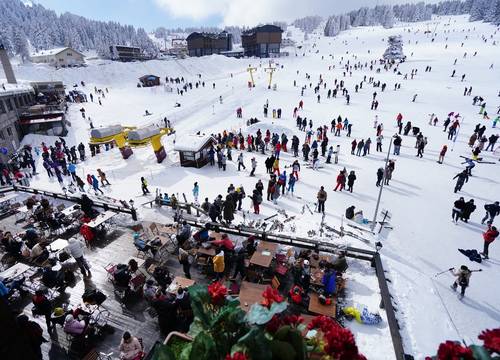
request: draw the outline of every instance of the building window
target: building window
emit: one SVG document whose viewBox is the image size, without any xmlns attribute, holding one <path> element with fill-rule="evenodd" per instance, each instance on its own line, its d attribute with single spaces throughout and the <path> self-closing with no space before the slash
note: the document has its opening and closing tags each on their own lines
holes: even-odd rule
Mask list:
<svg viewBox="0 0 500 360">
<path fill-rule="evenodd" d="M 3 130 L 0 130 L 0 140 L 5 140 L 5 139 L 4 135 Z"/>
<path fill-rule="evenodd" d="M 12 103 L 10 98 L 8 98 L 6 99 L 7 107 L 8 111 L 12 111 L 13 109 Z"/>
<path fill-rule="evenodd" d="M 6 113 L 6 110 L 4 104 L 2 100 L 0 100 L 0 113 Z"/>
<path fill-rule="evenodd" d="M 6 128 L 7 134 L 10 138 L 13 134 L 12 131 L 10 127 L 8 127 Z"/>
<path fill-rule="evenodd" d="M 23 96 L 20 96 L 18 100 L 20 105 L 20 106 L 24 106 L 25 104 Z"/>
<path fill-rule="evenodd" d="M 14 102 L 16 109 L 19 108 L 19 103 L 17 97 L 14 97 Z"/>
<path fill-rule="evenodd" d="M 67 56 L 72 56 L 72 54 L 73 53 L 69 52 L 68 51 Z"/>
</svg>

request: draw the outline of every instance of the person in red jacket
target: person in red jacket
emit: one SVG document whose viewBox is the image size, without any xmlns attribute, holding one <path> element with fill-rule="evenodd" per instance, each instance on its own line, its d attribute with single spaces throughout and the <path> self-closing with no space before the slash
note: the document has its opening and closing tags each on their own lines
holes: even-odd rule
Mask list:
<svg viewBox="0 0 500 360">
<path fill-rule="evenodd" d="M 485 259 L 488 259 L 488 255 L 489 245 L 498 237 L 499 233 L 496 227 L 490 224 L 487 231 L 483 233 L 484 245 L 484 249 L 481 255 L 483 255 Z"/>
<path fill-rule="evenodd" d="M 340 171 L 339 175 L 337 177 L 337 184 L 335 188 L 334 187 L 334 191 L 338 191 L 337 190 L 340 186 L 340 190 L 341 192 L 343 188 L 344 190 L 346 179 L 346 177 L 344 171 Z"/>
</svg>

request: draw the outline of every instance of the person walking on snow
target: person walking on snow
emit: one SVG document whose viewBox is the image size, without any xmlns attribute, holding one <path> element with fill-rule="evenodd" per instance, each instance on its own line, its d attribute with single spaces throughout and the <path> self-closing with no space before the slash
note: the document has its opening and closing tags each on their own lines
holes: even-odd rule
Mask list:
<svg viewBox="0 0 500 360">
<path fill-rule="evenodd" d="M 150 191 L 148 189 L 148 184 L 145 178 L 143 177 L 141 177 L 141 188 L 144 196 L 145 195 L 150 193 Z"/>
<path fill-rule="evenodd" d="M 464 183 L 468 182 L 469 175 L 468 174 L 468 170 L 466 169 L 460 173 L 456 175 L 453 179 L 457 178 L 457 180 L 454 191 L 456 193 L 457 191 L 461 191 L 462 186 L 463 188 Z"/>
<path fill-rule="evenodd" d="M 250 174 L 251 177 L 255 176 L 255 171 L 257 166 L 257 162 L 255 158 L 252 158 L 251 160 L 251 164 L 252 170 Z"/>
<path fill-rule="evenodd" d="M 444 158 L 447 151 L 447 145 L 443 145 L 443 146 L 440 152 L 439 156 L 438 163 L 441 164 L 444 162 Z"/>
<path fill-rule="evenodd" d="M 353 186 L 356 179 L 355 171 L 350 171 L 350 173 L 347 178 L 348 191 L 352 193 L 353 191 Z"/>
<path fill-rule="evenodd" d="M 97 168 L 98 177 L 99 177 L 101 181 L 101 185 L 104 186 L 106 185 L 104 184 L 111 185 L 107 179 L 106 176 L 106 174 L 99 168 L 98 170 Z"/>
<path fill-rule="evenodd" d="M 465 208 L 465 201 L 463 197 L 460 197 L 459 199 L 454 202 L 454 206 L 452 210 L 452 222 L 453 220 L 456 224 L 457 223 L 459 218 L 462 217 L 463 212 Z"/>
<path fill-rule="evenodd" d="M 243 161 L 243 153 L 240 153 L 237 160 L 238 164 L 238 170 L 239 172 L 242 166 L 246 171 L 246 168 Z"/>
<path fill-rule="evenodd" d="M 195 204 L 198 204 L 199 188 L 199 186 L 197 182 L 195 182 L 192 191 L 193 195 Z"/>
<path fill-rule="evenodd" d="M 102 194 L 104 194 L 102 190 L 99 187 L 99 182 L 95 175 L 92 175 L 92 186 L 94 190 L 96 193 L 96 195 L 98 191 Z"/>
<path fill-rule="evenodd" d="M 483 255 L 485 259 L 488 259 L 489 251 L 489 247 L 492 242 L 498 237 L 499 233 L 496 227 L 490 224 L 488 225 L 488 229 L 487 231 L 483 233 L 484 245 L 483 252 L 480 254 Z"/>
<path fill-rule="evenodd" d="M 297 180 L 292 172 L 289 176 L 288 181 L 287 195 L 290 191 L 292 193 L 292 197 L 294 193 L 294 187 Z"/>
<path fill-rule="evenodd" d="M 483 218 L 481 222 L 483 225 L 485 221 L 488 220 L 488 224 L 493 224 L 494 218 L 498 215 L 500 214 L 500 208 L 499 201 L 495 201 L 494 203 L 486 204 L 484 207 L 485 211 L 486 209 L 486 214 L 484 218 Z"/>
<path fill-rule="evenodd" d="M 463 265 L 458 270 L 454 271 L 455 269 L 450 267 L 449 271 L 457 278 L 454 282 L 450 287 L 451 287 L 453 291 L 456 291 L 458 286 L 460 286 L 461 287 L 460 298 L 464 298 L 466 288 L 469 286 L 470 278 L 472 273 L 468 268 L 467 266 Z"/>
<path fill-rule="evenodd" d="M 338 175 L 336 180 L 337 182 L 337 184 L 335 188 L 334 187 L 334 191 L 338 191 L 337 190 L 340 186 L 340 189 L 338 190 L 342 191 L 342 190 L 345 186 L 346 179 L 343 169 Z"/>
<path fill-rule="evenodd" d="M 318 212 L 320 213 L 324 213 L 325 211 L 325 203 L 327 199 L 327 194 L 325 190 L 324 191 L 324 186 L 321 186 L 319 191 L 317 195 L 318 207 Z"/>
</svg>

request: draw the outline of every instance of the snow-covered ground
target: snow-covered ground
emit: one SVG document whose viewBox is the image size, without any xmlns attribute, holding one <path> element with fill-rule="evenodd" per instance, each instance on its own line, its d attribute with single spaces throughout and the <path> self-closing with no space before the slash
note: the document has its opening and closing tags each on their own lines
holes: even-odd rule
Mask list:
<svg viewBox="0 0 500 360">
<path fill-rule="evenodd" d="M 383 165 L 389 138 L 396 130 L 396 115 L 400 112 L 429 139 L 423 159 L 416 158 L 415 137 L 404 135 L 401 156 L 391 156 L 397 163 L 390 186 L 383 190 L 381 207 L 393 213 L 391 224 L 395 229 L 383 240 L 382 256 L 397 307 L 406 351 L 420 359 L 435 352 L 439 343 L 447 339 L 475 342 L 481 329 L 497 327 L 500 322 L 500 245 L 494 242 L 490 248 L 490 259 L 481 264 L 471 263 L 457 249 L 482 249 L 484 205 L 500 198 L 498 154 L 482 152 L 482 157 L 496 164 L 478 164 L 460 194 L 453 193 L 455 175 L 463 169 L 461 154 L 468 157 L 471 151 L 467 143 L 477 122 L 487 125 L 486 136 L 499 132 L 490 126 L 499 104 L 500 65 L 498 61 L 500 36 L 497 29 L 489 24 L 467 22 L 466 17 L 441 17 L 427 23 L 401 24 L 392 29 L 369 27 L 351 29 L 332 39 L 314 33 L 304 42 L 302 32 L 292 28 L 293 38 L 304 47 L 277 61 L 279 65 L 272 78 L 278 91 L 267 90 L 267 60 L 251 59 L 231 59 L 219 56 L 138 63 L 121 63 L 92 60 L 86 68 L 56 70 L 42 65 L 20 65 L 15 67 L 17 77 L 26 80 L 62 80 L 69 88 L 83 80 L 87 83 L 81 90 L 88 92 L 95 87 L 110 89 L 101 106 L 91 103 L 70 105 L 69 118 L 72 124 L 67 141 L 71 145 L 89 139 L 89 124 L 81 118 L 79 110 L 83 106 L 96 127 L 116 124 L 140 126 L 159 122 L 165 115 L 171 120 L 178 134 L 217 133 L 228 130 L 254 133 L 258 129 L 298 136 L 302 143 L 305 135 L 295 127 L 292 111 L 302 98 L 305 104 L 300 116 L 313 120 L 315 129 L 340 115 L 353 123 L 352 138 L 330 136 L 329 146 L 339 144 L 341 151 L 338 165 L 325 164 L 316 172 L 303 166 L 294 196 L 282 196 L 276 205 L 264 201 L 260 218 L 275 214 L 277 209 L 285 209 L 288 215 L 297 215 L 296 234 L 307 236 L 308 230 L 317 230 L 321 221 L 320 214 L 302 213 L 303 205 L 308 203 L 313 210 L 317 191 L 322 184 L 328 192 L 325 221 L 330 226 L 338 228 L 346 208 L 351 205 L 363 210 L 366 217 L 372 218 L 377 198 L 376 170 Z M 225 193 L 229 184 L 243 185 L 249 195 L 258 177 L 267 184 L 263 155 L 244 152 L 247 171 L 238 172 L 235 162 L 229 162 L 226 173 L 208 166 L 201 169 L 181 168 L 172 149 L 175 135 L 162 139 L 169 157 L 158 165 L 151 147 L 136 148 L 131 159 L 123 160 L 117 150 L 106 152 L 77 165 L 79 174 L 95 173 L 98 167 L 106 172 L 112 185 L 103 189 L 106 195 L 127 200 L 141 195 L 139 177 L 146 176 L 152 190 L 159 187 L 163 192 L 185 194 L 190 200 L 193 183 L 198 181 L 201 200 Z M 409 59 L 398 67 L 403 75 L 408 73 L 408 81 L 391 71 L 355 70 L 344 78 L 342 69 L 348 59 L 351 64 L 379 59 L 387 46 L 385 39 L 394 34 L 403 34 L 404 50 Z M 183 97 L 164 88 L 136 88 L 138 77 L 146 74 L 183 78 L 194 83 L 200 74 L 206 86 L 188 91 Z M 437 272 L 462 264 L 485 271 L 473 274 L 465 299 L 461 300 L 448 288 L 454 279 L 447 273 L 435 278 Z M 392 356 L 376 349 L 379 338 L 374 329 L 355 330 L 361 350 L 369 359 L 385 359 Z M 317 103 L 313 89 L 322 74 L 328 88 L 333 88 L 334 79 L 343 80 L 351 95 L 351 105 L 346 105 L 345 98 L 327 99 L 326 90 L 321 87 L 321 103 Z M 468 224 L 451 222 L 451 208 L 458 196 L 475 199 L 477 209 Z M 353 193 L 333 192 L 336 175 L 344 166 L 348 171 L 355 170 L 357 177 Z M 441 125 L 451 111 L 461 113 L 461 128 L 455 145 L 449 140 Z M 368 137 L 373 141 L 370 155 L 363 157 L 350 156 L 350 141 Z M 463 97 L 464 87 L 473 86 L 472 95 L 481 95 L 486 101 L 491 120 L 483 120 L 470 97 Z M 372 124 L 376 114 L 384 126 L 384 153 L 375 152 L 375 131 Z M 59 188 L 57 181 L 49 180 L 42 170 L 33 182 L 35 186 L 54 190 Z M 365 76 L 388 84 L 385 93 L 365 82 L 358 94 L 353 89 Z M 262 109 L 267 99 L 270 109 L 283 109 L 282 119 L 263 118 Z M 255 88 L 247 89 L 248 65 L 257 67 Z M 443 165 L 436 163 L 441 146 L 448 144 L 449 150 Z M 258 160 L 256 179 L 248 176 L 251 156 Z M 369 110 L 374 90 L 378 93 L 378 111 Z M 341 242 L 356 246 L 367 246 L 358 240 L 345 237 Z M 294 157 L 286 153 L 281 156 L 282 166 L 292 164 Z M 437 127 L 427 125 L 432 112 L 440 119 Z M 247 129 L 246 120 L 256 116 L 261 122 Z M 30 136 L 23 142 L 39 145 L 40 137 Z M 235 109 L 243 107 L 243 119 L 236 119 Z M 426 30 L 437 31 L 433 42 Z M 301 85 L 308 85 L 304 95 L 299 94 Z M 419 69 L 413 81 L 410 75 L 412 69 Z M 244 209 L 250 208 L 250 199 L 244 199 Z M 401 83 L 401 90 L 394 91 L 394 83 Z M 145 202 L 152 197 L 135 199 L 137 203 Z M 426 66 L 432 66 L 432 72 L 424 72 Z M 143 117 L 146 109 L 154 115 Z M 449 77 L 455 68 L 457 77 Z M 460 81 L 461 74 L 466 74 L 465 81 Z M 411 101 L 414 94 L 418 94 L 416 102 Z M 174 109 L 176 101 L 183 106 Z M 372 296 L 376 305 L 379 296 Z"/>
</svg>

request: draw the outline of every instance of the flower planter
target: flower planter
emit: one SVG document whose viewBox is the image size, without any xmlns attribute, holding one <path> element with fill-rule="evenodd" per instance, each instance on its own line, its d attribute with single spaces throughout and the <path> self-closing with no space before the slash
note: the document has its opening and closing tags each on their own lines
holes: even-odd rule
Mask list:
<svg viewBox="0 0 500 360">
<path fill-rule="evenodd" d="M 168 346 L 171 349 L 174 354 L 176 359 L 178 359 L 181 352 L 182 352 L 186 345 L 193 341 L 192 337 L 186 334 L 174 331 L 169 333 L 164 342 L 164 345 Z"/>
</svg>

